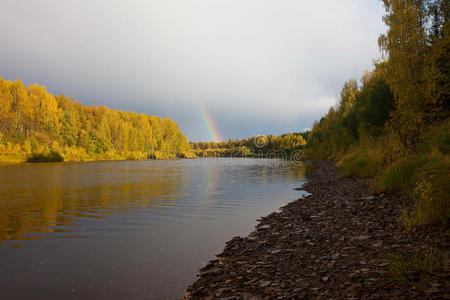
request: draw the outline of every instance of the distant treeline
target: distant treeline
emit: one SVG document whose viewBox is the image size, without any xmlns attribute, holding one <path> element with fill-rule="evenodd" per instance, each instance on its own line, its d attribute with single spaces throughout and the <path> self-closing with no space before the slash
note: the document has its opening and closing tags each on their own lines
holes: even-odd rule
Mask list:
<svg viewBox="0 0 450 300">
<path fill-rule="evenodd" d="M 336 160 L 347 175 L 354 174 L 373 178 L 373 188 L 375 192 L 390 191 L 401 191 L 410 195 L 414 202 L 411 209 L 405 208 L 401 218 L 406 227 L 432 223 L 447 223 L 450 215 L 450 97 L 450 62 L 449 55 L 450 49 L 449 2 L 444 0 L 436 1 L 411 1 L 383 0 L 386 10 L 386 14 L 383 19 L 388 27 L 387 33 L 380 36 L 379 45 L 385 58 L 375 64 L 373 72 L 366 72 L 358 85 L 356 80 L 349 80 L 342 89 L 339 102 L 320 121 L 315 122 L 309 134 L 305 151 L 308 157 Z"/>
<path fill-rule="evenodd" d="M 278 136 L 268 135 L 252 136 L 254 137 L 238 140 L 231 139 L 226 142 L 200 142 L 192 143 L 192 148 L 197 156 L 202 157 L 212 157 L 233 156 L 237 157 L 242 156 L 248 157 L 257 156 L 265 156 L 270 155 L 282 157 L 284 153 L 286 158 L 288 154 L 297 149 L 301 149 L 306 143 L 305 140 L 307 133 L 291 133 L 287 134 L 283 134 Z"/>
<path fill-rule="evenodd" d="M 0 161 L 29 159 L 39 161 L 51 160 L 56 161 L 63 159 L 68 160 L 113 159 L 164 158 L 170 158 L 187 155 L 190 149 L 187 139 L 182 133 L 175 122 L 168 118 L 163 119 L 159 117 L 110 109 L 102 106 L 96 107 L 83 105 L 63 95 L 55 96 L 48 92 L 45 87 L 37 85 L 24 86 L 19 79 L 13 82 L 0 79 Z"/>
</svg>

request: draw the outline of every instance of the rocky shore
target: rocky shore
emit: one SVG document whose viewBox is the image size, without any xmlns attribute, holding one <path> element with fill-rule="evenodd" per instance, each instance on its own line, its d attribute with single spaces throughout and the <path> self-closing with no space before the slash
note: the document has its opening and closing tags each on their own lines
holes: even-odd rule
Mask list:
<svg viewBox="0 0 450 300">
<path fill-rule="evenodd" d="M 428 274 L 426 279 L 413 286 L 405 281 L 398 280 L 388 271 L 393 255 L 400 254 L 406 257 L 414 255 L 416 251 L 436 248 L 448 249 L 448 238 L 437 237 L 439 230 L 425 229 L 418 232 L 404 231 L 399 222 L 400 211 L 408 198 L 402 195 L 372 194 L 369 180 L 360 178 L 344 178 L 331 162 L 317 161 L 317 168 L 307 175 L 308 183 L 302 188 L 312 194 L 280 208 L 280 212 L 273 213 L 261 219 L 255 230 L 247 237 L 236 237 L 226 243 L 225 250 L 201 270 L 197 281 L 188 287 L 185 299 L 306 299 L 310 298 L 333 299 L 408 299 L 416 298 L 450 299 L 449 279 L 448 274 Z"/>
</svg>

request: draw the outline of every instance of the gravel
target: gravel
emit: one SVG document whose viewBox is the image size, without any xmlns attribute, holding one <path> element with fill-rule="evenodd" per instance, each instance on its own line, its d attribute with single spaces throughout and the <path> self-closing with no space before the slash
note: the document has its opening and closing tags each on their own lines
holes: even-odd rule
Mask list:
<svg viewBox="0 0 450 300">
<path fill-rule="evenodd" d="M 413 288 L 408 284 L 394 279 L 387 271 L 390 254 L 401 253 L 406 256 L 413 255 L 417 249 L 444 248 L 448 249 L 449 242 L 448 238 L 438 237 L 442 229 L 428 228 L 414 232 L 404 230 L 398 221 L 403 204 L 409 201 L 407 195 L 395 194 L 374 194 L 370 189 L 370 180 L 361 178 L 341 176 L 340 171 L 327 161 L 317 161 L 318 168 L 307 175 L 308 183 L 302 188 L 312 194 L 280 208 L 280 212 L 273 213 L 261 219 L 255 230 L 246 237 L 236 237 L 226 243 L 225 250 L 200 271 L 198 280 L 188 287 L 185 299 L 388 299 L 392 298 L 399 299 L 450 299 L 449 280 L 448 274 L 437 276 L 430 274 L 424 284 Z"/>
</svg>

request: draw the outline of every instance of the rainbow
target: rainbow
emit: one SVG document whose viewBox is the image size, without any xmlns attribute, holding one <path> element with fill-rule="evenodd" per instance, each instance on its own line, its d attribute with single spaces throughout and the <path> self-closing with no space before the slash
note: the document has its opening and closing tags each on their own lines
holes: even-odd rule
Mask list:
<svg viewBox="0 0 450 300">
<path fill-rule="evenodd" d="M 199 106 L 200 110 L 201 113 L 207 129 L 211 140 L 214 142 L 220 142 L 221 140 L 220 135 L 212 118 L 208 111 L 207 112 L 205 105 L 199 100 L 201 99 L 197 99 L 197 102 Z"/>
</svg>

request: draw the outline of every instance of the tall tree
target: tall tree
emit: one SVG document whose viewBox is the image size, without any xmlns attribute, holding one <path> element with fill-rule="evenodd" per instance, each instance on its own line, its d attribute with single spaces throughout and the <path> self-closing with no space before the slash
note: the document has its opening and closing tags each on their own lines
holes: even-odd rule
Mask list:
<svg viewBox="0 0 450 300">
<path fill-rule="evenodd" d="M 427 5 L 428 1 L 418 0 L 382 0 L 385 6 L 386 14 L 383 19 L 388 27 L 387 33 L 380 36 L 379 41 L 379 45 L 383 53 L 387 56 L 389 63 L 387 66 L 388 82 L 393 89 L 398 101 L 399 106 L 417 105 L 421 99 L 424 91 L 421 85 L 423 81 L 423 68 L 424 56 L 427 49 L 427 39 L 425 27 L 427 19 Z"/>
</svg>

